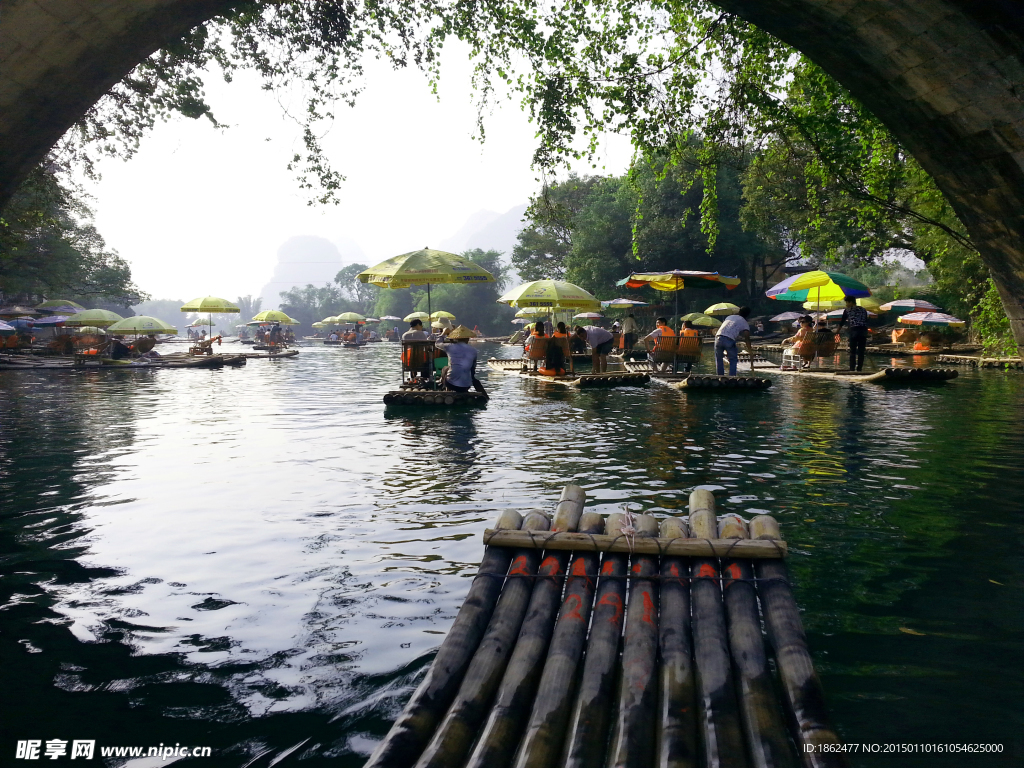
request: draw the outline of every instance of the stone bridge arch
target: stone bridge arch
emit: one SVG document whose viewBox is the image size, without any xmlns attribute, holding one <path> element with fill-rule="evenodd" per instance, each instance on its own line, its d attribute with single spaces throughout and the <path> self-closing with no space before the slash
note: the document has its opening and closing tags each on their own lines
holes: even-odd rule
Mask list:
<svg viewBox="0 0 1024 768">
<path fill-rule="evenodd" d="M 804 52 L 866 104 L 931 173 L 967 227 L 998 284 L 1018 342 L 1024 344 L 1024 4 L 1019 0 L 715 0 L 716 4 L 747 19 Z M 27 172 L 91 104 L 147 55 L 234 4 L 234 0 L 6 0 L 0 16 L 0 205 Z"/>
</svg>

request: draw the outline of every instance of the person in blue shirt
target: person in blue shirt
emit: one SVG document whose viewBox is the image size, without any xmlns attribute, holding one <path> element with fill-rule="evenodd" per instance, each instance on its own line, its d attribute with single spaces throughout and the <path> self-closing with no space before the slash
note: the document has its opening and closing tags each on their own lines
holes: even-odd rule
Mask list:
<svg viewBox="0 0 1024 768">
<path fill-rule="evenodd" d="M 476 349 L 468 343 L 473 336 L 473 332 L 465 326 L 461 325 L 450 331 L 445 329 L 441 340 L 436 343 L 437 347 L 441 349 L 448 355 L 449 363 L 442 371 L 442 387 L 459 392 L 468 392 L 472 387 L 485 394 L 486 393 L 475 375 L 478 353 Z"/>
</svg>

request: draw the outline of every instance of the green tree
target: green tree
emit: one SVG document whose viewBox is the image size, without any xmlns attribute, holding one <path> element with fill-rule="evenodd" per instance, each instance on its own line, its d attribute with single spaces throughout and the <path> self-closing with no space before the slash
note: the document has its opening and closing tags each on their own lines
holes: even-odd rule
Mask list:
<svg viewBox="0 0 1024 768">
<path fill-rule="evenodd" d="M 92 223 L 92 211 L 83 203 L 81 191 L 62 181 L 52 168 L 39 167 L 21 186 L 0 217 L 0 294 L 6 300 L 16 300 L 31 303 L 48 298 L 73 299 L 90 306 L 100 303 L 109 303 L 123 310 L 150 298 L 133 283 L 129 264 L 114 251 L 109 250 Z"/>
<path fill-rule="evenodd" d="M 380 289 L 375 285 L 360 282 L 356 276 L 367 269 L 367 265 L 355 263 L 345 267 L 336 274 L 335 281 L 340 287 L 342 293 L 350 299 L 357 308 L 358 312 L 366 314 L 371 312 L 377 301 L 378 294 Z"/>
<path fill-rule="evenodd" d="M 325 317 L 348 311 L 356 311 L 351 302 L 342 296 L 340 288 L 335 284 L 318 287 L 308 283 L 303 289 L 297 287 L 280 292 L 282 311 L 300 322 L 302 331 L 312 331 L 312 322 L 317 322 Z"/>
</svg>

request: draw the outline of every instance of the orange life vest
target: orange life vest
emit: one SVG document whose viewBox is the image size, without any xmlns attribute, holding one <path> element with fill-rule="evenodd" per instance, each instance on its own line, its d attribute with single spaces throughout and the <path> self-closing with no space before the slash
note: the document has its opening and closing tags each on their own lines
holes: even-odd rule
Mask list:
<svg viewBox="0 0 1024 768">
<path fill-rule="evenodd" d="M 696 329 L 692 329 L 684 328 L 682 331 L 682 336 L 687 337 L 694 337 L 698 336 L 698 332 Z"/>
</svg>

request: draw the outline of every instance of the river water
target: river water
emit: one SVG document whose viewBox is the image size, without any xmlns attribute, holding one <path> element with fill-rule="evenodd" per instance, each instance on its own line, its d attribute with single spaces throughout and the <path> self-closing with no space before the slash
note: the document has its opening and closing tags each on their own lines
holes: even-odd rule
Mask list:
<svg viewBox="0 0 1024 768">
<path fill-rule="evenodd" d="M 1024 375 L 968 371 L 948 384 L 900 390 L 781 376 L 768 392 L 679 392 L 662 387 L 577 392 L 484 373 L 492 399 L 487 409 L 454 412 L 386 411 L 380 399 L 398 378 L 397 352 L 382 343 L 361 350 L 307 348 L 293 361 L 252 360 L 244 369 L 69 373 L 54 371 L 0 373 L 0 765 L 25 765 L 14 757 L 17 740 L 95 740 L 98 745 L 211 746 L 214 757 L 180 764 L 360 766 L 402 706 L 456 614 L 482 552 L 480 534 L 503 509 L 551 508 L 566 482 L 584 486 L 592 510 L 682 513 L 694 485 L 719 485 L 719 511 L 775 514 L 791 547 L 790 565 L 810 642 L 840 735 L 852 744 L 997 743 L 1006 751 L 996 756 L 855 754 L 854 766 L 1020 766 L 1024 710 L 1022 564 L 1024 521 Z M 487 346 L 481 357 L 509 351 Z"/>
</svg>

